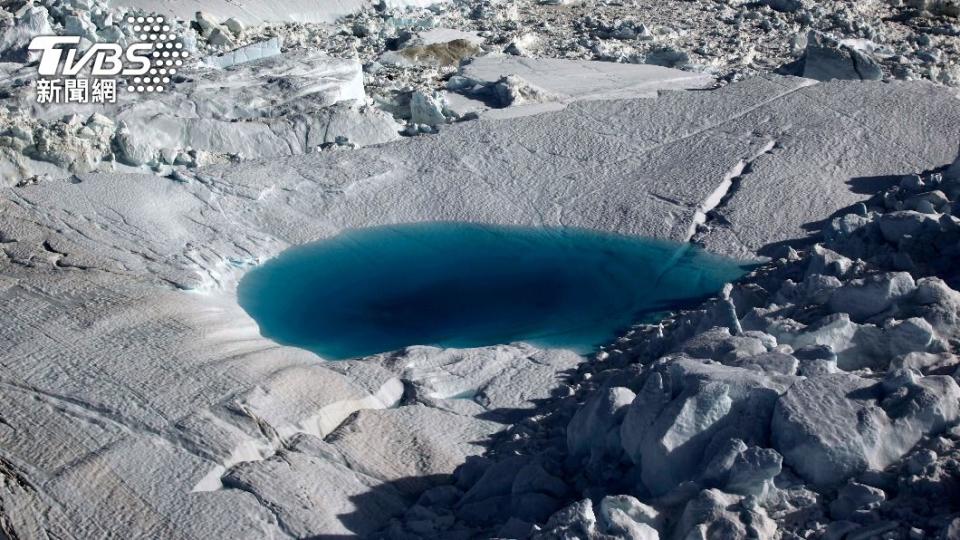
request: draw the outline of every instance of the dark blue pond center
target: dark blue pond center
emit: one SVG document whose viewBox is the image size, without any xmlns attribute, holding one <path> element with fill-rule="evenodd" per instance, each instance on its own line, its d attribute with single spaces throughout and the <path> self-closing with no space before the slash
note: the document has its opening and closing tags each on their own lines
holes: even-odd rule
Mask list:
<svg viewBox="0 0 960 540">
<path fill-rule="evenodd" d="M 239 285 L 239 303 L 258 323 L 263 335 L 283 344 L 308 349 L 329 360 L 357 357 L 419 345 L 473 347 L 522 341 L 543 347 L 566 348 L 587 354 L 633 323 L 653 319 L 670 310 L 687 307 L 717 292 L 724 283 L 744 275 L 745 264 L 711 254 L 690 245 L 565 228 L 525 228 L 456 223 L 427 223 L 349 230 L 333 238 L 290 249 L 248 273 Z"/>
</svg>

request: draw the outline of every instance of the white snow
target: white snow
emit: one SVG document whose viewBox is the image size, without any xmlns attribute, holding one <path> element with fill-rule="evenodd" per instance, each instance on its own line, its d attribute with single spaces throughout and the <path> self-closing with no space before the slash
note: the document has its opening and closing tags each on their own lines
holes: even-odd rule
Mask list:
<svg viewBox="0 0 960 540">
<path fill-rule="evenodd" d="M 506 118 L 560 109 L 568 103 L 581 100 L 605 100 L 644 97 L 654 97 L 662 90 L 701 88 L 710 86 L 714 80 L 708 75 L 683 71 L 651 65 L 624 64 L 605 62 L 489 55 L 474 59 L 460 69 L 460 75 L 472 81 L 489 84 L 495 83 L 504 77 L 513 76 L 527 84 L 544 91 L 549 98 L 547 103 L 533 103 L 501 110 L 486 111 L 485 116 L 491 118 Z M 470 108 L 470 103 L 461 104 L 465 111 Z"/>
<path fill-rule="evenodd" d="M 75 181 L 49 181 L 5 190 L 0 226 L 5 268 L 0 301 L 10 332 L 1 358 L 7 374 L 0 385 L 5 461 L 43 494 L 17 496 L 33 515 L 45 516 L 45 528 L 77 536 L 126 535 L 146 529 L 193 538 L 282 536 L 281 525 L 297 536 L 371 531 L 399 511 L 396 481 L 416 474 L 411 493 L 484 449 L 474 444 L 502 428 L 484 417 L 499 408 L 532 407 L 578 359 L 516 346 L 497 359 L 497 372 L 485 371 L 481 361 L 497 353 L 420 351 L 361 361 L 319 363 L 313 354 L 268 342 L 231 298 L 232 281 L 223 265 L 267 259 L 287 247 L 333 235 L 347 227 L 444 219 L 508 224 L 565 225 L 683 240 L 696 210 L 736 161 L 780 140 L 782 147 L 759 158 L 723 210 L 731 224 L 703 236 L 711 250 L 732 254 L 752 253 L 761 246 L 805 234 L 803 226 L 861 198 L 845 181 L 886 171 L 932 168 L 953 159 L 960 118 L 951 92 L 924 84 L 822 83 L 773 78 L 744 81 L 714 92 L 670 92 L 653 99 L 576 102 L 562 111 L 503 122 L 472 122 L 446 127 L 440 134 L 358 149 L 202 168 L 179 181 L 147 175 L 78 174 Z M 791 377 L 679 358 L 663 366 L 677 392 L 640 391 L 620 429 L 621 440 L 631 459 L 643 462 L 643 483 L 663 493 L 700 471 L 707 441 L 729 426 L 747 444 L 740 477 L 752 491 L 775 460 L 753 458 L 750 448 L 768 436 L 765 420 Z M 784 415 L 783 426 L 816 424 L 794 443 L 776 446 L 788 467 L 798 462 L 787 446 L 808 448 L 807 455 L 842 469 L 856 463 L 886 464 L 910 442 L 955 416 L 956 389 L 941 378 L 926 377 L 902 383 L 921 401 L 939 404 L 920 414 L 900 414 L 897 436 L 880 446 L 864 446 L 835 421 L 837 445 L 821 434 L 822 418 L 877 405 L 840 402 L 813 417 Z M 938 333 L 950 328 L 949 294 L 926 280 L 915 288 L 923 293 L 925 314 Z M 351 409 L 394 402 L 378 393 L 390 378 L 407 378 L 420 405 L 360 410 L 327 433 Z M 871 100 L 882 114 L 863 113 L 856 123 L 835 111 L 852 107 L 851 95 Z M 330 96 L 339 96 L 358 71 L 348 66 L 328 84 Z M 222 477 L 223 490 L 191 492 L 204 478 Z M 761 335 L 748 338 L 742 351 L 776 343 Z M 194 102 L 223 107 L 218 114 L 237 116 L 226 99 Z M 844 458 L 820 457 L 822 444 L 844 450 Z M 542 498 L 523 493 L 534 509 L 550 510 Z M 717 392 L 696 398 L 698 384 L 710 382 Z M 211 282 L 217 274 L 219 287 L 203 292 L 183 292 Z M 489 401 L 458 399 L 458 392 L 474 391 Z M 869 126 L 871 137 L 850 138 L 856 126 Z M 699 527 L 703 504 L 683 522 Z M 707 422 L 688 414 L 693 409 L 712 412 Z M 210 92 L 234 92 L 214 78 Z M 833 402 L 799 393 L 797 401 Z M 774 424 L 775 441 L 788 440 L 782 431 Z M 363 506 L 356 498 L 366 494 L 375 502 Z M 737 495 L 729 504 L 749 504 Z M 870 448 L 859 461 L 849 457 Z"/>
</svg>

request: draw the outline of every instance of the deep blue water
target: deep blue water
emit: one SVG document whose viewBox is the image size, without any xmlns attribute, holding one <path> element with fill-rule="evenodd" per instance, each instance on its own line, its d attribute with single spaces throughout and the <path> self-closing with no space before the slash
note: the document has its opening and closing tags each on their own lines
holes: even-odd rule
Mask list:
<svg viewBox="0 0 960 540">
<path fill-rule="evenodd" d="M 690 305 L 716 293 L 725 282 L 741 277 L 747 267 L 743 263 L 704 252 L 690 245 L 571 229 L 505 227 L 459 223 L 427 223 L 349 230 L 333 238 L 290 249 L 245 275 L 238 289 L 239 303 L 259 324 L 263 335 L 280 343 L 312 350 L 325 359 L 336 360 L 395 350 L 415 344 L 454 347 L 472 347 L 519 341 L 588 353 L 634 322 L 654 319 L 665 311 Z"/>
</svg>

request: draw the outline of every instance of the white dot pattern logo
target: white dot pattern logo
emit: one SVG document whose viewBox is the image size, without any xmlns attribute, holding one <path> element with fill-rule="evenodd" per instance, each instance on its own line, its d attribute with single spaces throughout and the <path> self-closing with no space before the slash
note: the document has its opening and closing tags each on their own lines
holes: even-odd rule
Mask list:
<svg viewBox="0 0 960 540">
<path fill-rule="evenodd" d="M 141 93 L 163 92 L 171 81 L 170 76 L 175 75 L 178 67 L 183 66 L 183 59 L 188 58 L 188 52 L 183 49 L 183 45 L 162 16 L 130 16 L 125 20 L 130 24 L 135 37 L 142 42 L 148 42 L 152 44 L 153 48 L 150 54 L 150 67 L 146 76 L 136 77 L 128 82 L 127 91 Z"/>
</svg>

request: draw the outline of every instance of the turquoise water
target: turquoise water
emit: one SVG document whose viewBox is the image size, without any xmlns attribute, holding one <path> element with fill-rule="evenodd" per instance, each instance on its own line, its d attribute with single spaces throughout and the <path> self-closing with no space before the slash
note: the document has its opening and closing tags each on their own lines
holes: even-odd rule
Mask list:
<svg viewBox="0 0 960 540">
<path fill-rule="evenodd" d="M 688 306 L 716 293 L 724 283 L 739 277 L 747 270 L 743 263 L 713 255 L 689 245 L 567 228 L 524 228 L 455 223 L 427 223 L 349 230 L 333 238 L 290 249 L 245 275 L 238 289 L 239 303 L 258 323 L 263 335 L 283 344 L 308 349 L 331 361 L 400 349 L 412 344 L 469 347 L 524 341 L 539 346 L 571 349 L 586 354 L 613 338 L 631 323 L 653 319 L 666 311 Z"/>
</svg>

